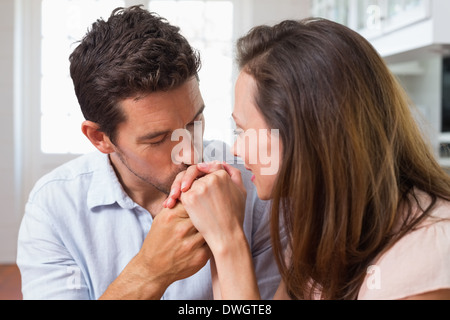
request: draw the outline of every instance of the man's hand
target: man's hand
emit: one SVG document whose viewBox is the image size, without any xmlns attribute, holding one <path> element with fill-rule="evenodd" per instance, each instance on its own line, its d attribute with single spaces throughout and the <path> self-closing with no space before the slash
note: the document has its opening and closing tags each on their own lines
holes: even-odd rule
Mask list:
<svg viewBox="0 0 450 320">
<path fill-rule="evenodd" d="M 194 227 L 182 204 L 178 204 L 172 209 L 163 209 L 156 217 L 139 253 L 134 257 L 115 281 L 106 290 L 101 299 L 160 299 L 169 285 L 178 280 L 191 276 L 200 270 L 206 263 L 210 257 L 210 251 L 203 238 Z"/>
</svg>

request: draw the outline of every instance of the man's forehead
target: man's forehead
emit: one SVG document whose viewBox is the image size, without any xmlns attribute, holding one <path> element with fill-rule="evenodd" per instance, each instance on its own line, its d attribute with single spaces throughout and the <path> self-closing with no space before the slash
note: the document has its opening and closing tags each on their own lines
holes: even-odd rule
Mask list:
<svg viewBox="0 0 450 320">
<path fill-rule="evenodd" d="M 191 83 L 187 83 L 182 87 L 165 92 L 157 92 L 145 95 L 140 95 L 124 100 L 122 104 L 126 119 L 122 126 L 134 131 L 137 136 L 142 137 L 150 137 L 162 132 L 171 131 L 185 127 L 189 123 L 194 121 L 204 111 L 204 103 L 199 91 L 198 84 L 194 87 Z"/>
<path fill-rule="evenodd" d="M 201 108 L 203 104 L 203 100 L 199 88 L 198 82 L 194 77 L 191 80 L 187 81 L 182 85 L 173 89 L 165 91 L 159 91 L 148 93 L 139 93 L 132 97 L 125 99 L 121 103 L 126 112 L 135 112 L 141 109 L 146 112 L 153 113 L 162 113 L 174 111 L 181 112 L 185 111 L 186 109 L 191 112 Z"/>
</svg>

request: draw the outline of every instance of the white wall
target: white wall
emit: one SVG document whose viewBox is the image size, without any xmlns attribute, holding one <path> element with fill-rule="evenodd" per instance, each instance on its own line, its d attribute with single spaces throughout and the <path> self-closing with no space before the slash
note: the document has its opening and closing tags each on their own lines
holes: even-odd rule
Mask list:
<svg viewBox="0 0 450 320">
<path fill-rule="evenodd" d="M 234 35 L 236 39 L 246 34 L 252 27 L 265 24 L 272 25 L 287 19 L 300 19 L 308 17 L 310 14 L 310 4 L 311 0 L 235 0 L 235 16 Z"/>
<path fill-rule="evenodd" d="M 383 57 L 390 63 L 401 62 L 420 58 L 425 55 L 436 55 L 436 53 L 443 52 L 449 55 L 450 34 L 449 30 L 450 26 L 449 14 L 450 10 L 450 1 L 431 0 L 430 17 L 417 22 L 402 28 L 397 29 L 382 36 L 369 39 L 374 46 Z"/>
<path fill-rule="evenodd" d="M 253 13 L 252 17 L 254 25 L 265 24 L 271 25 L 286 19 L 300 19 L 309 16 L 310 8 L 310 0 L 276 0 L 278 1 L 270 0 L 252 0 L 252 9 Z"/>
<path fill-rule="evenodd" d="M 14 108 L 14 0 L 2 0 L 0 14 L 0 104 L 0 143 L 1 147 L 0 166 L 0 202 L 1 206 L 0 213 L 0 263 L 10 263 L 15 261 L 17 232 L 18 227 L 21 216 L 21 210 L 17 202 L 17 191 L 18 185 L 16 177 L 15 145 Z"/>
<path fill-rule="evenodd" d="M 450 11 L 450 1 L 437 0 L 433 0 L 432 5 L 431 12 L 434 20 L 434 24 L 433 37 L 434 43 L 438 43 L 443 44 L 443 43 L 450 44 L 450 21 L 449 17 Z"/>
<path fill-rule="evenodd" d="M 439 140 L 441 123 L 442 71 L 443 64 L 441 56 L 427 56 L 413 62 L 417 64 L 417 72 L 406 75 L 398 75 L 399 80 L 407 92 L 414 104 L 413 108 L 419 112 L 417 121 L 421 124 L 423 132 L 429 139 L 435 150 L 437 155 L 439 151 Z"/>
<path fill-rule="evenodd" d="M 448 13 L 450 12 L 450 1 L 431 0 L 430 17 L 406 27 L 396 30 L 381 37 L 372 39 L 372 43 L 390 65 L 396 70 L 400 64 L 404 70 L 400 74 L 404 71 L 408 72 L 407 64 L 412 65 L 412 73 L 408 75 L 400 75 L 401 82 L 416 106 L 422 111 L 425 119 L 424 126 L 426 134 L 434 148 L 436 154 L 439 158 L 439 146 L 442 136 L 441 132 L 442 88 L 442 57 L 450 54 L 450 22 Z M 439 159 L 442 166 L 450 167 L 450 159 Z"/>
</svg>

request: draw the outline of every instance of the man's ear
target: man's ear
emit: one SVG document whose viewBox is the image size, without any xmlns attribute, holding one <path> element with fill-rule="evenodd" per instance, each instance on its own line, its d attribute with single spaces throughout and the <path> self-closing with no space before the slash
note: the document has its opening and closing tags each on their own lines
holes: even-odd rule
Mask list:
<svg viewBox="0 0 450 320">
<path fill-rule="evenodd" d="M 107 135 L 103 132 L 99 130 L 99 126 L 97 123 L 90 121 L 84 121 L 82 124 L 82 132 L 99 151 L 105 154 L 109 154 L 115 152 L 114 146 Z"/>
</svg>

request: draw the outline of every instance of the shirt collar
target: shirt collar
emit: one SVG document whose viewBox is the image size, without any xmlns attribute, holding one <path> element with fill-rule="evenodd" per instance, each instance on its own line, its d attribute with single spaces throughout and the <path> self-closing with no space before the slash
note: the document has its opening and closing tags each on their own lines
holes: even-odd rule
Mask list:
<svg viewBox="0 0 450 320">
<path fill-rule="evenodd" d="M 87 198 L 87 203 L 90 209 L 93 209 L 100 206 L 105 206 L 117 204 L 124 209 L 133 209 L 136 205 L 132 199 L 127 195 L 118 179 L 118 178 L 111 163 L 108 155 L 100 153 L 96 160 L 96 164 L 94 167 L 92 179 Z"/>
</svg>

